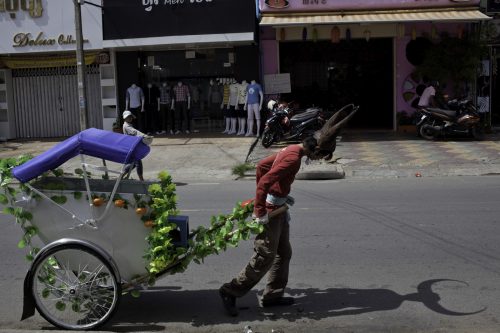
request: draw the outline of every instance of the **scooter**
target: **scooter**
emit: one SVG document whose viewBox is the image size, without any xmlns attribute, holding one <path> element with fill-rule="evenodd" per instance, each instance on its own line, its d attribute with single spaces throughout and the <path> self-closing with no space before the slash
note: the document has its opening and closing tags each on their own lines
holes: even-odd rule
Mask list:
<svg viewBox="0 0 500 333">
<path fill-rule="evenodd" d="M 262 144 L 265 148 L 270 147 L 273 143 L 277 143 L 283 140 L 300 140 L 312 134 L 321 128 L 325 122 L 322 109 L 318 108 L 308 108 L 302 113 L 293 116 L 293 111 L 289 106 L 289 104 L 279 104 L 272 100 L 268 104 L 268 108 L 271 112 L 271 116 L 267 119 L 263 133 Z"/>
<path fill-rule="evenodd" d="M 457 135 L 462 136 L 468 136 L 478 140 L 483 138 L 483 133 L 481 125 L 479 113 L 471 101 L 467 100 L 453 100 L 447 103 L 450 109 L 432 108 L 426 107 L 419 110 L 419 117 L 416 124 L 417 130 L 421 137 L 428 140 L 434 140 L 440 137 L 453 136 Z"/>
</svg>

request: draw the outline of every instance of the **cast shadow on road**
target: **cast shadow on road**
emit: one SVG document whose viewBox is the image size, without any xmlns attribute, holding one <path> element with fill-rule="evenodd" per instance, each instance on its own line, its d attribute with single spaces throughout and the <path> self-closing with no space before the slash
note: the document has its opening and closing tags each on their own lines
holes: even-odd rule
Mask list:
<svg viewBox="0 0 500 333">
<path fill-rule="evenodd" d="M 319 320 L 339 316 L 356 315 L 370 312 L 394 310 L 400 307 L 403 302 L 420 302 L 431 311 L 448 316 L 464 316 L 483 312 L 485 308 L 477 311 L 464 313 L 444 308 L 440 303 L 441 297 L 431 289 L 434 284 L 445 281 L 451 281 L 461 284 L 467 284 L 460 281 L 445 279 L 436 279 L 422 282 L 417 287 L 417 292 L 405 295 L 400 295 L 390 289 L 360 289 L 340 288 L 318 289 L 312 288 L 287 290 L 287 294 L 296 297 L 296 303 L 289 307 L 261 308 L 257 300 L 258 294 L 254 291 L 237 301 L 241 314 L 235 318 L 226 316 L 223 310 L 217 289 L 211 290 L 193 290 L 183 291 L 173 287 L 156 287 L 142 293 L 141 298 L 133 299 L 129 297 L 124 298 L 117 313 L 112 321 L 106 328 L 116 332 L 161 331 L 166 328 L 156 323 L 169 322 L 179 324 L 187 324 L 194 327 L 200 327 L 208 325 L 246 323 L 250 321 L 258 321 L 283 319 L 292 322 L 305 318 L 313 320 Z"/>
<path fill-rule="evenodd" d="M 417 132 L 399 132 L 391 130 L 368 130 L 346 129 L 341 132 L 337 140 L 340 142 L 358 142 L 381 141 L 419 141 L 431 143 L 434 141 L 429 141 L 417 136 Z M 444 142 L 449 141 L 466 142 L 468 141 L 475 142 L 475 140 L 466 136 L 450 136 L 443 138 L 436 140 Z M 500 138 L 500 133 L 495 132 L 491 133 L 485 133 L 482 141 L 498 141 Z"/>
</svg>

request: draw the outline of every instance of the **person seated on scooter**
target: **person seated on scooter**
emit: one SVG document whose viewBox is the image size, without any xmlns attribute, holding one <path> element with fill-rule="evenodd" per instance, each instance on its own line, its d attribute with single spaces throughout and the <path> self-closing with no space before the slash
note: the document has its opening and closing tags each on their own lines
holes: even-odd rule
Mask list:
<svg viewBox="0 0 500 333">
<path fill-rule="evenodd" d="M 440 84 L 436 81 L 430 81 L 427 85 L 427 86 L 422 93 L 422 94 L 419 100 L 418 106 L 419 108 L 432 107 L 437 107 L 436 94 L 436 88 L 438 88 Z"/>
<path fill-rule="evenodd" d="M 132 123 L 136 117 L 132 113 L 132 112 L 127 110 L 123 112 L 122 117 L 124 121 L 123 126 L 123 134 L 134 136 L 139 136 L 143 138 L 143 142 L 148 145 L 152 144 L 153 137 L 145 134 L 141 132 L 133 127 Z M 134 161 L 134 165 L 127 166 L 128 170 L 125 171 L 128 173 L 131 167 L 135 166 L 136 168 L 138 177 L 140 181 L 144 181 L 143 174 L 143 167 L 142 162 L 143 161 L 139 160 L 135 162 Z"/>
</svg>

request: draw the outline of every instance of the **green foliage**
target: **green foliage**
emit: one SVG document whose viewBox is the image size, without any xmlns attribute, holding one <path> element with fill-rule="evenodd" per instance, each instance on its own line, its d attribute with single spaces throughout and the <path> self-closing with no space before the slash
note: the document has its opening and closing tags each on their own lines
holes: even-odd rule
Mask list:
<svg viewBox="0 0 500 333">
<path fill-rule="evenodd" d="M 145 257 L 149 261 L 148 270 L 150 274 L 149 283 L 154 283 L 154 277 L 162 272 L 177 273 L 185 271 L 191 261 L 199 264 L 203 262 L 204 258 L 212 254 L 218 254 L 228 248 L 237 246 L 241 240 L 248 240 L 251 234 L 257 234 L 263 232 L 263 226 L 256 223 L 246 221 L 253 211 L 253 204 L 242 206 L 240 201 L 236 205 L 231 214 L 212 216 L 209 228 L 201 226 L 192 231 L 188 249 L 175 247 L 172 241 L 171 231 L 175 229 L 176 225 L 168 222 L 168 216 L 177 214 L 175 188 L 168 173 L 164 172 L 159 174 L 160 183 L 151 185 L 148 190 L 151 198 L 149 205 L 151 212 L 150 216 L 143 217 L 143 220 L 154 219 L 154 224 L 152 232 L 148 237 L 149 249 Z"/>
<path fill-rule="evenodd" d="M 454 84 L 453 90 L 456 94 L 460 94 L 460 86 L 466 82 L 471 82 L 475 80 L 482 58 L 487 55 L 487 49 L 484 43 L 477 38 L 470 37 L 462 39 L 443 36 L 442 40 L 438 43 L 432 45 L 426 53 L 422 64 L 417 67 L 416 72 L 422 77 L 427 77 L 432 80 L 437 80 L 443 83 L 449 80 Z"/>
<path fill-rule="evenodd" d="M 255 166 L 252 164 L 248 163 L 245 163 L 234 166 L 232 169 L 232 174 L 237 176 L 239 177 L 243 177 L 247 171 L 250 171 L 255 170 Z"/>
</svg>

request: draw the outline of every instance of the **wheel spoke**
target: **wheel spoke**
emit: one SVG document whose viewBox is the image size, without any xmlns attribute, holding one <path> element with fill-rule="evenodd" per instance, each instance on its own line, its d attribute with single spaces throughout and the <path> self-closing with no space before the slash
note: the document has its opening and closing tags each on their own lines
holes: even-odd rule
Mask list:
<svg viewBox="0 0 500 333">
<path fill-rule="evenodd" d="M 116 307 L 117 301 L 121 293 L 120 286 L 116 280 L 110 265 L 91 251 L 77 245 L 68 248 L 62 247 L 52 252 L 38 262 L 34 269 L 34 277 L 32 283 L 33 292 L 37 308 L 44 318 L 56 326 L 67 329 L 89 329 L 97 327 L 107 321 Z"/>
</svg>

